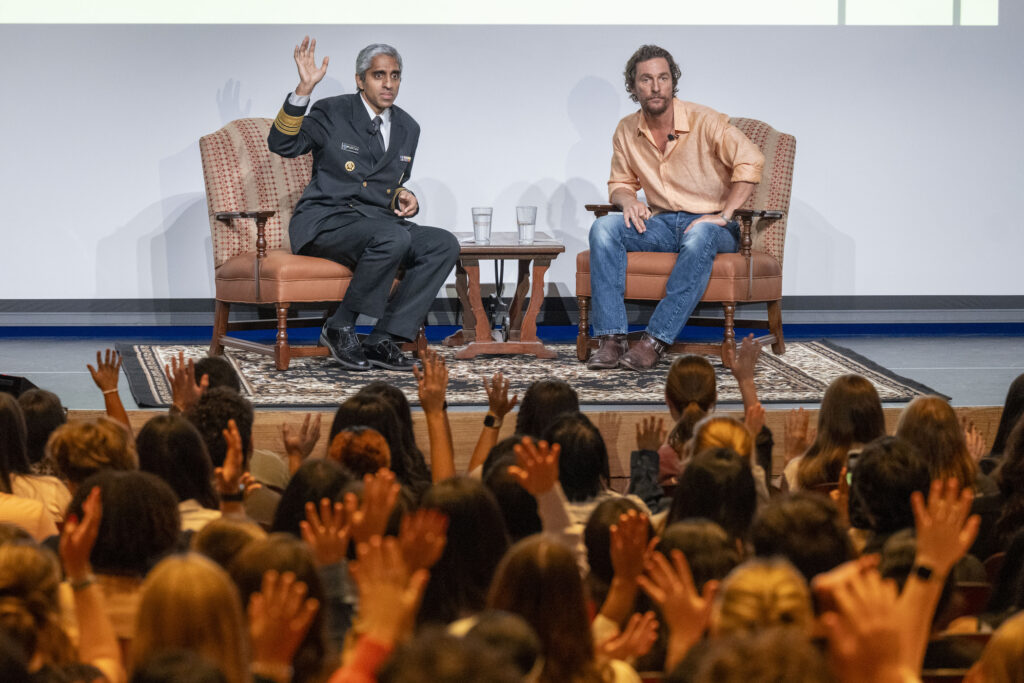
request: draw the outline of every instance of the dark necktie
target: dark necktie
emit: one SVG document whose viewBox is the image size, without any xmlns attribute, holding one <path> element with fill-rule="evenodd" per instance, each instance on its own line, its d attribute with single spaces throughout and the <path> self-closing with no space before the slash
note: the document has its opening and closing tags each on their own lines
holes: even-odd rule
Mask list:
<svg viewBox="0 0 1024 683">
<path fill-rule="evenodd" d="M 378 158 L 383 158 L 386 151 L 383 134 L 380 129 L 382 122 L 382 118 L 378 115 L 372 120 L 369 131 L 371 135 L 377 143 L 378 146 L 377 153 Z"/>
</svg>

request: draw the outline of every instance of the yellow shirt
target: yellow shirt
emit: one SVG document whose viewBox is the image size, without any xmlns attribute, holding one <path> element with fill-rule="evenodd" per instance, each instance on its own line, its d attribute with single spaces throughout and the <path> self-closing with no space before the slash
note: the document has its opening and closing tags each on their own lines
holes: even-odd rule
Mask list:
<svg viewBox="0 0 1024 683">
<path fill-rule="evenodd" d="M 648 204 L 654 213 L 684 211 L 699 214 L 717 213 L 722 210 L 732 182 L 759 183 L 764 163 L 763 154 L 740 130 L 729 124 L 727 116 L 704 106 L 673 99 L 675 139 L 668 141 L 664 153 L 660 151 L 640 110 L 624 118 L 619 122 L 613 137 L 613 153 L 609 183 L 609 196 L 620 188 L 632 191 L 644 190 Z"/>
</svg>

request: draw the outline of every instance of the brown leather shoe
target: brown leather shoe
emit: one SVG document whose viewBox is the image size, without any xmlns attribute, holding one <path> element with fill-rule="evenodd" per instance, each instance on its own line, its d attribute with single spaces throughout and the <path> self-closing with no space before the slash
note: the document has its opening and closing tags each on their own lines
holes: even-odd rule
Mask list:
<svg viewBox="0 0 1024 683">
<path fill-rule="evenodd" d="M 627 350 L 619 360 L 619 366 L 638 371 L 647 370 L 657 365 L 667 345 L 645 332 L 641 340 Z"/>
<path fill-rule="evenodd" d="M 595 352 L 588 361 L 587 368 L 593 370 L 612 369 L 617 368 L 621 357 L 626 351 L 628 347 L 625 334 L 614 334 L 612 335 L 606 335 L 600 338 L 599 348 Z"/>
</svg>

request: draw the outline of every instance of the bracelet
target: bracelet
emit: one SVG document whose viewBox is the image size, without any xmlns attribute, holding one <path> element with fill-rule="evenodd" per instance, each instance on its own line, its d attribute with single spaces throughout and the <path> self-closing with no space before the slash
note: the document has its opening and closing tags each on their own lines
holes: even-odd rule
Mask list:
<svg viewBox="0 0 1024 683">
<path fill-rule="evenodd" d="M 80 579 L 76 581 L 70 581 L 70 587 L 75 592 L 82 590 L 94 584 L 96 580 L 95 575 L 90 572 Z"/>
<path fill-rule="evenodd" d="M 106 395 L 119 392 L 117 388 L 112 388 L 114 389 L 110 389 L 102 391 L 102 395 Z"/>
</svg>

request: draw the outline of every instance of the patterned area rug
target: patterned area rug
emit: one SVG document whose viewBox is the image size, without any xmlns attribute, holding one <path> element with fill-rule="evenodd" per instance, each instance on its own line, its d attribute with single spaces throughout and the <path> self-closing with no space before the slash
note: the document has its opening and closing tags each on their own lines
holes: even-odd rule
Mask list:
<svg viewBox="0 0 1024 683">
<path fill-rule="evenodd" d="M 581 404 L 662 404 L 664 383 L 672 357 L 664 358 L 655 370 L 643 373 L 624 370 L 590 371 L 575 359 L 575 344 L 555 344 L 559 357 L 551 360 L 538 360 L 530 356 L 481 356 L 471 360 L 454 360 L 454 349 L 435 346 L 446 358 L 449 368 L 448 403 L 463 406 L 487 406 L 482 378 L 500 370 L 511 380 L 511 391 L 522 395 L 529 384 L 538 379 L 554 377 L 564 379 L 578 391 Z M 766 349 L 758 363 L 755 379 L 762 403 L 820 402 L 827 385 L 838 375 L 855 372 L 868 378 L 876 387 L 883 402 L 905 402 L 921 394 L 937 393 L 925 386 L 899 376 L 849 350 L 826 341 L 789 342 L 784 356 L 775 356 Z M 415 378 L 409 373 L 383 371 L 347 372 L 329 357 L 295 358 L 287 372 L 275 371 L 271 357 L 229 349 L 226 356 L 242 376 L 244 393 L 257 407 L 291 407 L 336 406 L 372 380 L 385 380 L 401 388 L 413 404 L 418 404 Z M 205 346 L 146 345 L 118 344 L 133 396 L 140 407 L 162 407 L 170 405 L 172 397 L 163 368 L 181 350 L 188 357 L 200 358 L 206 354 Z M 718 375 L 719 404 L 741 403 L 738 388 L 730 372 L 713 357 L 709 357 Z"/>
</svg>

